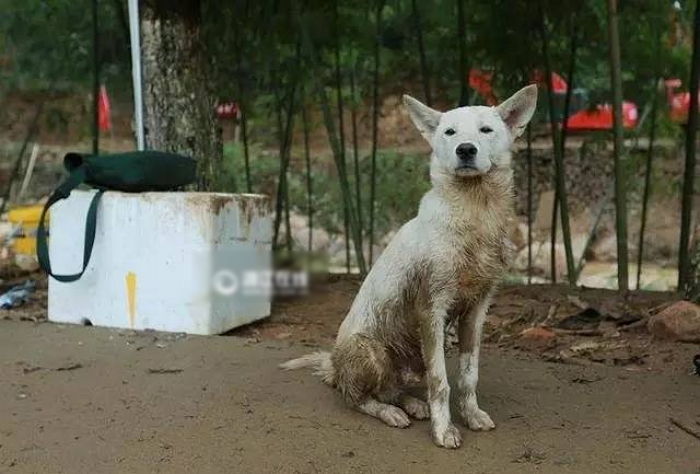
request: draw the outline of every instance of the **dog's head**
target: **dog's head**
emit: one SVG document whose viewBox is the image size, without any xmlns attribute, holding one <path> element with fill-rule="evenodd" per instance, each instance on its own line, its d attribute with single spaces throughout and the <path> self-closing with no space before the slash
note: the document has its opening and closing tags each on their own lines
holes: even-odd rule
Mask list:
<svg viewBox="0 0 700 474">
<path fill-rule="evenodd" d="M 486 174 L 491 170 L 510 166 L 510 148 L 515 138 L 521 135 L 535 110 L 537 99 L 537 86 L 531 85 L 522 89 L 497 107 L 478 106 L 462 107 L 442 113 L 430 108 L 412 97 L 404 95 L 404 103 L 414 124 L 431 146 L 433 151 L 433 163 L 431 163 L 431 173 L 467 178 Z"/>
</svg>

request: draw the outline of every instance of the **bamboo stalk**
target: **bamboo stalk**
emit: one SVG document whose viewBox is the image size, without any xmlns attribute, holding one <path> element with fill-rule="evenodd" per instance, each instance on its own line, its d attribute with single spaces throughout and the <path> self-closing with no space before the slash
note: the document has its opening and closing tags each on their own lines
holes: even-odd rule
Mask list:
<svg viewBox="0 0 700 474">
<path fill-rule="evenodd" d="M 362 237 L 364 226 L 362 207 L 361 180 L 359 157 L 359 146 L 357 126 L 357 105 L 358 101 L 356 93 L 355 79 L 356 71 L 354 66 L 350 75 L 350 84 L 352 101 L 351 110 L 351 122 L 353 146 L 354 177 L 355 183 L 355 195 L 359 226 L 361 230 L 360 235 L 360 247 L 364 249 L 362 242 Z"/>
<path fill-rule="evenodd" d="M 542 5 L 540 2 L 540 30 L 542 42 L 542 52 L 544 61 L 545 71 L 548 83 L 547 92 L 547 96 L 554 153 L 555 171 L 555 187 L 559 197 L 560 212 L 562 231 L 562 235 L 565 249 L 568 281 L 571 286 L 575 286 L 575 269 L 572 249 L 568 210 L 568 203 L 565 185 L 565 165 L 561 151 L 560 138 L 557 127 L 554 114 L 555 109 L 552 86 L 552 72 L 549 51 L 549 39 L 546 26 L 546 19 Z"/>
<path fill-rule="evenodd" d="M 460 107 L 469 105 L 469 91 L 467 81 L 468 70 L 466 66 L 466 25 L 464 9 L 464 0 L 456 0 L 457 4 L 457 36 L 459 56 L 459 63 L 458 68 L 460 89 L 459 104 Z"/>
<path fill-rule="evenodd" d="M 349 183 L 345 168 L 342 166 L 340 146 L 335 126 L 330 107 L 330 103 L 323 85 L 319 81 L 315 81 L 316 92 L 321 108 L 323 119 L 327 132 L 334 160 L 338 174 L 341 193 L 345 204 L 349 210 L 349 224 L 352 235 L 359 268 L 361 273 L 365 274 L 367 270 L 362 250 L 360 246 L 359 228 L 356 211 L 352 201 Z M 298 10 L 295 13 L 297 17 L 302 36 L 305 49 L 309 54 L 312 60 L 312 65 L 317 68 L 320 62 L 315 46 L 309 35 L 308 30 L 304 26 L 302 18 Z"/>
<path fill-rule="evenodd" d="M 626 205 L 627 195 L 627 180 L 625 166 L 623 159 L 623 146 L 622 85 L 620 51 L 618 25 L 617 0 L 607 0 L 608 12 L 608 33 L 610 60 L 611 82 L 613 93 L 613 121 L 615 186 L 616 232 L 617 246 L 618 290 L 623 291 L 628 290 L 628 250 L 627 227 L 627 209 Z"/>
<path fill-rule="evenodd" d="M 430 85 L 430 74 L 425 49 L 420 11 L 417 4 L 417 0 L 411 0 L 412 11 L 412 15 L 414 22 L 414 26 L 418 48 L 421 73 L 422 82 L 424 93 L 424 97 L 427 105 L 432 107 L 432 101 Z"/>
<path fill-rule="evenodd" d="M 306 169 L 307 206 L 307 211 L 309 223 L 308 242 L 308 251 L 311 252 L 313 248 L 313 213 L 312 190 L 311 162 L 309 140 L 309 127 L 306 107 L 304 103 L 301 108 L 304 139 L 304 150 Z"/>
<path fill-rule="evenodd" d="M 280 129 L 280 169 L 278 182 L 274 224 L 273 243 L 273 248 L 277 248 L 282 217 L 284 212 L 285 219 L 286 241 L 287 247 L 291 248 L 291 241 L 289 215 L 288 182 L 287 176 L 290 157 L 291 139 L 294 121 L 295 99 L 298 76 L 299 75 L 295 74 L 290 85 L 289 98 L 289 103 L 284 127 Z M 278 126 L 281 126 L 281 112 L 278 112 Z M 283 107 L 281 103 L 277 111 L 281 111 Z M 299 60 L 299 46 L 298 44 L 297 57 Z"/>
<path fill-rule="evenodd" d="M 560 155 L 564 161 L 566 154 L 566 142 L 568 135 L 568 120 L 570 113 L 570 106 L 574 88 L 574 79 L 576 68 L 576 56 L 578 43 L 577 36 L 577 25 L 574 12 L 570 17 L 570 32 L 569 67 L 567 77 L 568 84 L 565 98 L 560 135 Z M 556 254 L 557 216 L 560 206 L 559 187 L 556 183 L 555 178 L 555 193 L 554 198 L 551 231 L 551 273 L 553 283 L 556 283 Z"/>
<path fill-rule="evenodd" d="M 686 150 L 685 157 L 685 164 L 683 180 L 681 219 L 681 227 L 679 247 L 678 278 L 678 287 L 681 291 L 688 281 L 689 259 L 689 242 L 690 238 L 694 188 L 696 153 L 696 142 L 698 123 L 698 84 L 700 73 L 700 0 L 696 0 L 693 35 L 693 49 L 691 62 L 690 85 L 690 101 L 687 125 L 685 146 Z"/>
<path fill-rule="evenodd" d="M 249 147 L 247 129 L 247 113 L 241 107 L 241 136 L 243 145 L 244 157 L 245 176 L 246 182 L 246 193 L 252 193 L 252 182 L 250 165 L 249 152 Z M 242 102 L 239 102 L 239 106 L 242 107 Z"/>
<path fill-rule="evenodd" d="M 334 5 L 334 15 L 335 37 L 334 47 L 335 61 L 335 80 L 338 122 L 338 130 L 340 146 L 341 162 L 347 173 L 344 120 L 344 103 L 342 95 L 342 82 L 341 71 L 340 48 L 340 32 L 339 9 L 339 0 L 335 0 Z M 344 228 L 346 267 L 346 273 L 350 273 L 351 266 L 350 255 L 349 216 L 348 208 L 344 204 L 343 208 Z"/>
<path fill-rule="evenodd" d="M 376 161 L 378 142 L 379 97 L 379 79 L 380 57 L 380 37 L 382 29 L 381 25 L 382 21 L 382 13 L 384 5 L 384 0 L 379 0 L 377 6 L 375 17 L 376 26 L 374 51 L 373 90 L 372 152 L 371 153 L 370 198 L 369 233 L 369 262 L 371 266 L 374 262 L 374 238 L 375 216 L 376 184 Z"/>
<path fill-rule="evenodd" d="M 99 45 L 98 0 L 92 0 L 92 15 L 93 37 L 93 104 L 92 142 L 92 154 L 96 156 L 99 152 L 99 115 L 100 77 Z"/>
<path fill-rule="evenodd" d="M 646 162 L 642 203 L 641 220 L 639 233 L 637 263 L 636 287 L 639 291 L 642 272 L 644 245 L 644 235 L 646 228 L 648 204 L 651 191 L 651 182 L 653 153 L 656 135 L 656 124 L 659 94 L 656 87 L 658 82 L 658 75 L 654 82 L 650 128 L 649 140 L 649 144 L 646 156 Z"/>
<path fill-rule="evenodd" d="M 532 280 L 532 242 L 533 240 L 532 231 L 533 183 L 532 154 L 532 134 L 531 125 L 528 123 L 526 130 L 526 140 L 527 146 L 526 150 L 527 168 L 527 186 L 528 190 L 527 197 L 527 223 L 528 227 L 527 236 L 527 243 L 528 247 L 527 258 L 527 266 L 528 284 L 531 284 Z"/>
</svg>

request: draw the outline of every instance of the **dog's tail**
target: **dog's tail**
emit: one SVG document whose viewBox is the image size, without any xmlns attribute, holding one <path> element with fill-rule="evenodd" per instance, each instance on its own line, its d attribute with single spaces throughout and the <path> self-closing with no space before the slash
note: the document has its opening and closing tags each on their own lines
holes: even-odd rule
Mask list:
<svg viewBox="0 0 700 474">
<path fill-rule="evenodd" d="M 286 362 L 279 365 L 280 368 L 286 370 L 294 370 L 304 368 L 314 368 L 314 375 L 320 376 L 323 382 L 329 385 L 333 385 L 335 372 L 331 360 L 331 353 L 326 351 L 318 351 Z"/>
</svg>

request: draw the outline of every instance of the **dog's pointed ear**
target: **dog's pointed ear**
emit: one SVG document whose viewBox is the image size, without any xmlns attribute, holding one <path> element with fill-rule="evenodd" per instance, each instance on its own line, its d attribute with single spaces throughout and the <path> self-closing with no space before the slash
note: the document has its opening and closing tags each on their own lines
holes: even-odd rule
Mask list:
<svg viewBox="0 0 700 474">
<path fill-rule="evenodd" d="M 532 117 L 536 108 L 538 91 L 537 90 L 537 85 L 533 84 L 521 89 L 500 105 L 496 107 L 498 113 L 510 130 L 514 138 L 516 138 L 521 135 Z"/>
<path fill-rule="evenodd" d="M 430 108 L 414 98 L 408 95 L 403 95 L 403 101 L 406 108 L 412 121 L 425 139 L 429 142 L 431 142 L 434 132 L 439 123 L 442 113 Z"/>
</svg>

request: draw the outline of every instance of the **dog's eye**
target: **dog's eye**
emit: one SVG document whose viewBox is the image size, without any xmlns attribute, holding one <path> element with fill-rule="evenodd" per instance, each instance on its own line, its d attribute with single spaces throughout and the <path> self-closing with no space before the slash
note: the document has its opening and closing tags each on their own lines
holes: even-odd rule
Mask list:
<svg viewBox="0 0 700 474">
<path fill-rule="evenodd" d="M 482 133 L 486 133 L 487 134 L 493 132 L 493 130 L 491 127 L 487 126 L 484 126 L 480 128 L 480 132 Z"/>
<path fill-rule="evenodd" d="M 449 128 L 444 131 L 445 135 L 450 136 L 455 135 L 456 131 L 452 128 Z"/>
</svg>

